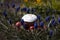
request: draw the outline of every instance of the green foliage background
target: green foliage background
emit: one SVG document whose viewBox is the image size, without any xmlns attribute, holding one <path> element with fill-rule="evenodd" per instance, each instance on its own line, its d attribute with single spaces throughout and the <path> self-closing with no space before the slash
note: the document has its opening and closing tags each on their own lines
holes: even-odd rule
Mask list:
<svg viewBox="0 0 60 40">
<path fill-rule="evenodd" d="M 0 20 L 2 20 L 3 25 L 2 26 L 0 21 L 0 39 L 1 40 L 60 40 L 60 25 L 58 25 L 58 28 L 56 32 L 55 32 L 54 28 L 52 28 L 56 34 L 50 39 L 47 39 L 48 37 L 47 33 L 48 35 L 47 31 L 48 32 L 47 30 L 45 31 L 34 30 L 33 32 L 31 31 L 27 31 L 23 29 L 23 31 L 21 28 L 21 31 L 18 31 L 17 28 L 16 29 L 14 24 L 17 22 L 15 21 L 20 21 L 20 16 L 21 18 L 23 13 L 24 14 L 26 13 L 22 12 L 21 11 L 22 14 L 19 14 L 20 12 L 17 14 L 17 16 L 14 16 L 14 15 L 13 11 L 12 13 L 8 10 L 10 9 L 7 9 L 8 17 L 9 18 L 11 18 L 13 22 L 13 24 L 11 25 L 6 21 L 9 20 L 5 18 L 2 14 L 2 13 L 5 8 L 0 8 Z M 52 9 L 54 9 L 60 12 L 60 0 L 42 0 L 42 2 L 41 2 L 39 6 L 39 4 L 35 4 L 33 3 L 35 0 L 32 1 L 32 0 L 28 2 L 23 2 L 23 0 L 15 0 L 16 2 L 20 2 L 20 4 L 24 4 L 25 6 L 29 8 L 30 7 L 37 9 L 36 10 L 36 14 L 35 12 L 36 15 L 41 14 L 41 15 L 44 19 L 47 15 L 46 14 L 46 8 L 49 7 Z M 43 13 L 39 13 L 41 12 L 41 7 L 43 9 Z M 5 2 L 7 1 L 7 0 L 0 0 L 0 1 Z M 55 13 L 56 18 L 59 14 Z M 13 0 L 8 0 L 8 3 L 9 1 L 9 3 Z M 50 17 L 52 13 L 49 13 Z M 46 24 L 48 24 L 47 22 Z M 43 21 L 44 21 L 44 20 L 43 19 Z"/>
</svg>

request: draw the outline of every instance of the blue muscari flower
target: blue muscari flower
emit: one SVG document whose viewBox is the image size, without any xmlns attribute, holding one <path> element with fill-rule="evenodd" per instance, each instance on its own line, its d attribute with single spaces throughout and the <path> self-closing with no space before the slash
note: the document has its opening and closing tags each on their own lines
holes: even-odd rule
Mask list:
<svg viewBox="0 0 60 40">
<path fill-rule="evenodd" d="M 25 20 L 21 19 L 21 23 L 23 26 L 24 22 L 24 21 Z"/>
<path fill-rule="evenodd" d="M 53 33 L 53 30 L 50 30 L 49 33 L 49 37 L 52 37 Z"/>
<path fill-rule="evenodd" d="M 15 4 L 13 2 L 11 6 L 12 6 L 13 9 L 15 6 Z"/>
<path fill-rule="evenodd" d="M 20 7 L 17 7 L 16 10 L 17 13 L 20 9 Z"/>
<path fill-rule="evenodd" d="M 40 27 L 42 27 L 43 29 L 44 23 L 42 20 L 40 23 Z"/>
<path fill-rule="evenodd" d="M 28 8 L 26 12 L 29 13 L 30 13 L 30 9 Z"/>
<path fill-rule="evenodd" d="M 56 23 L 55 19 L 52 19 L 51 23 L 52 25 L 56 25 Z"/>
<path fill-rule="evenodd" d="M 24 23 L 23 25 L 24 29 L 28 29 L 27 25 Z"/>
<path fill-rule="evenodd" d="M 37 29 L 38 25 L 36 21 L 34 24 L 34 28 Z"/>
<path fill-rule="evenodd" d="M 58 18 L 58 23 L 60 23 L 60 18 Z"/>
<path fill-rule="evenodd" d="M 37 15 L 37 18 L 40 19 L 42 17 L 39 15 Z"/>
<path fill-rule="evenodd" d="M 4 9 L 3 14 L 6 18 L 7 14 L 6 9 L 5 11 Z"/>
<path fill-rule="evenodd" d="M 44 19 L 47 21 L 49 21 L 50 17 L 51 16 L 48 16 Z"/>
<path fill-rule="evenodd" d="M 12 25 L 12 20 L 11 19 L 8 20 L 10 25 L 11 23 Z"/>
<path fill-rule="evenodd" d="M 34 13 L 35 11 L 34 7 L 33 9 L 32 7 L 31 12 Z"/>
<path fill-rule="evenodd" d="M 26 30 L 26 25 L 24 24 L 23 25 L 23 26 Z"/>
<path fill-rule="evenodd" d="M 22 11 L 27 11 L 27 8 L 25 7 L 20 10 Z"/>
</svg>

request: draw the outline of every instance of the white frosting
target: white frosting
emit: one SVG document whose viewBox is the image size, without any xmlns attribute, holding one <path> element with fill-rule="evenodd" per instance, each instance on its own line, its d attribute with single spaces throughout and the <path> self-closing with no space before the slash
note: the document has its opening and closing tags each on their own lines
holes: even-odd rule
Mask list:
<svg viewBox="0 0 60 40">
<path fill-rule="evenodd" d="M 26 22 L 35 22 L 33 21 L 37 20 L 37 16 L 33 14 L 27 14 L 23 16 L 22 19 Z"/>
</svg>

